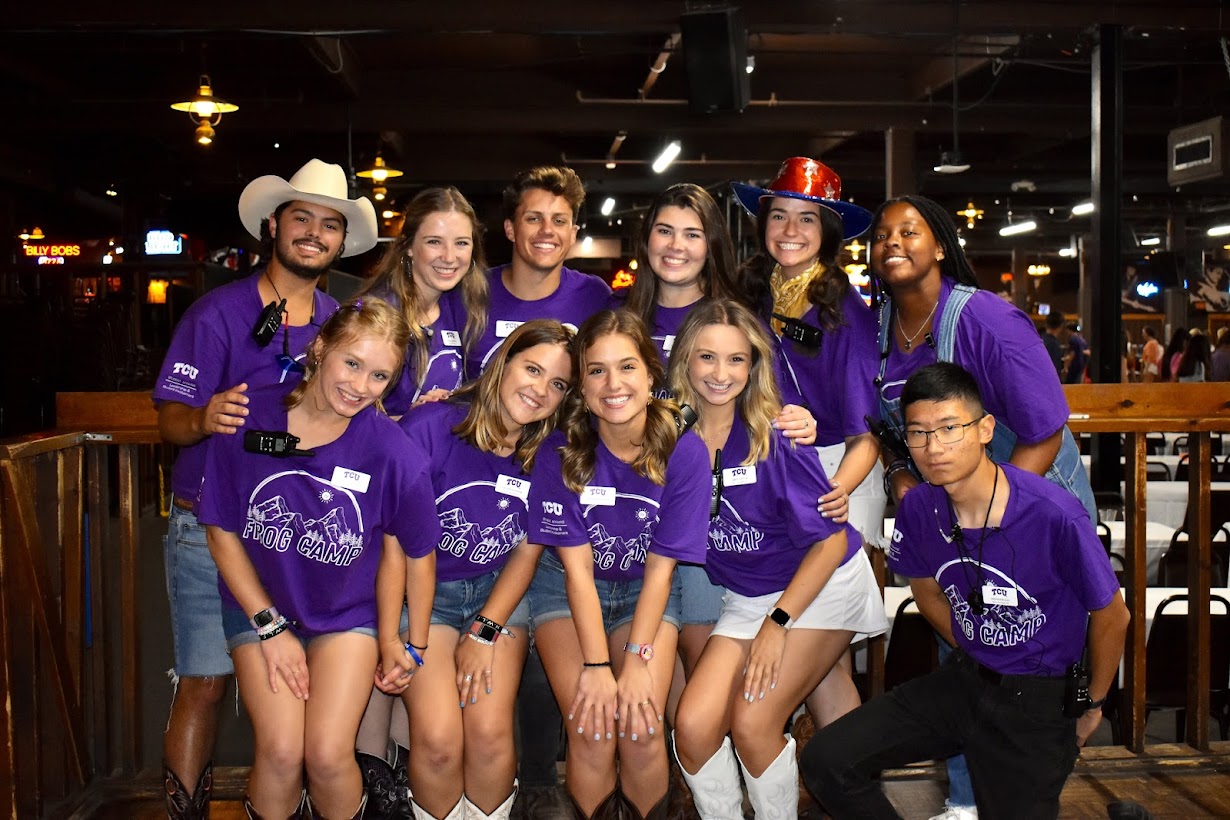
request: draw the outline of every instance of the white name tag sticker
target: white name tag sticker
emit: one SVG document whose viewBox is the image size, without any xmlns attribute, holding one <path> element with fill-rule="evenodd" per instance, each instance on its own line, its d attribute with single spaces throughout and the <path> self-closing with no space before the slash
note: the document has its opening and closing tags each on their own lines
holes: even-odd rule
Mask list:
<svg viewBox="0 0 1230 820">
<path fill-rule="evenodd" d="M 458 347 L 461 345 L 461 339 L 459 331 L 449 330 L 443 330 L 441 333 L 441 337 L 443 344 L 447 346 Z"/>
<path fill-rule="evenodd" d="M 616 491 L 614 487 L 594 486 L 590 485 L 585 487 L 580 495 L 580 501 L 583 506 L 614 506 L 616 499 Z"/>
<path fill-rule="evenodd" d="M 728 468 L 723 470 L 723 482 L 724 486 L 737 486 L 754 484 L 757 480 L 756 473 L 756 465 L 751 465 Z"/>
<path fill-rule="evenodd" d="M 673 348 L 676 336 L 674 335 L 668 335 L 664 337 L 663 344 L 663 348 L 665 352 L 670 352 Z"/>
<path fill-rule="evenodd" d="M 983 601 L 986 606 L 1003 606 L 1018 607 L 1018 593 L 1014 587 L 1000 587 L 991 582 L 986 582 L 983 588 Z"/>
<path fill-rule="evenodd" d="M 521 479 L 501 474 L 498 478 L 496 484 L 496 491 L 502 494 L 517 497 L 523 501 L 527 501 L 531 484 L 529 480 Z"/>
<path fill-rule="evenodd" d="M 496 335 L 500 338 L 505 338 L 510 335 L 513 331 L 523 323 L 522 321 L 500 320 L 496 322 Z"/>
<path fill-rule="evenodd" d="M 370 482 L 370 474 L 337 466 L 333 473 L 331 483 L 336 486 L 362 493 L 366 493 Z"/>
</svg>

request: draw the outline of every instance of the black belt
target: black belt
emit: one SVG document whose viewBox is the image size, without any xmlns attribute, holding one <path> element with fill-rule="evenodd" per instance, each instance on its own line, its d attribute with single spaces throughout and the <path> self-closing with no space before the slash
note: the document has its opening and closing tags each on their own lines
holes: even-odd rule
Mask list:
<svg viewBox="0 0 1230 820">
<path fill-rule="evenodd" d="M 1066 681 L 1066 676 L 1050 676 L 1007 674 L 993 670 L 979 663 L 968 655 L 964 655 L 964 662 L 973 668 L 979 678 L 994 686 L 1001 687 L 1013 686 L 1019 684 L 1047 685 L 1051 684 L 1064 685 Z"/>
</svg>

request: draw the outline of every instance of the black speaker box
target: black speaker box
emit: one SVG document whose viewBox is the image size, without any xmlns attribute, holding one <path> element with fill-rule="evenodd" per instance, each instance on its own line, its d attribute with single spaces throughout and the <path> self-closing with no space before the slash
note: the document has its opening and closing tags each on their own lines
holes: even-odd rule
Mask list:
<svg viewBox="0 0 1230 820">
<path fill-rule="evenodd" d="M 746 34 L 740 10 L 735 8 L 685 13 L 680 22 L 689 88 L 690 110 L 694 113 L 743 112 L 750 100 L 749 76 L 747 72 Z"/>
</svg>

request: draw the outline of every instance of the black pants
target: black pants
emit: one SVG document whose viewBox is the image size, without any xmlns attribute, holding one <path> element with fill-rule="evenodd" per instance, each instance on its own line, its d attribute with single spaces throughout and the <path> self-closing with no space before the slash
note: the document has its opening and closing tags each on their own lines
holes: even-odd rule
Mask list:
<svg viewBox="0 0 1230 820">
<path fill-rule="evenodd" d="M 1058 817 L 1060 792 L 1077 756 L 1075 721 L 1062 715 L 1065 679 L 1007 676 L 996 684 L 967 655 L 957 652 L 935 673 L 907 682 L 863 705 L 817 733 L 801 754 L 800 772 L 807 786 L 834 818 L 899 818 L 875 780 L 881 770 L 927 759 L 943 759 L 962 752 L 966 756 L 980 816 L 997 819 Z"/>
<path fill-rule="evenodd" d="M 518 723 L 520 732 L 519 783 L 521 789 L 550 788 L 558 784 L 557 763 L 561 748 L 562 718 L 536 648 L 532 647 L 527 656 L 517 700 Z"/>
</svg>

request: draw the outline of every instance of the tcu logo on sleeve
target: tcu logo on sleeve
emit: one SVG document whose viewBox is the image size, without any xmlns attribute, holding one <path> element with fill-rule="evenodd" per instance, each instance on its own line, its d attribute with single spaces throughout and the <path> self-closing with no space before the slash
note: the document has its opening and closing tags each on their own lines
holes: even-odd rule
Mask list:
<svg viewBox="0 0 1230 820">
<path fill-rule="evenodd" d="M 545 501 L 541 502 L 544 514 L 562 515 L 562 504 L 558 502 Z"/>
<path fill-rule="evenodd" d="M 186 363 L 178 362 L 173 365 L 172 373 L 184 375 L 193 380 L 196 380 L 199 374 L 199 369 Z"/>
</svg>

